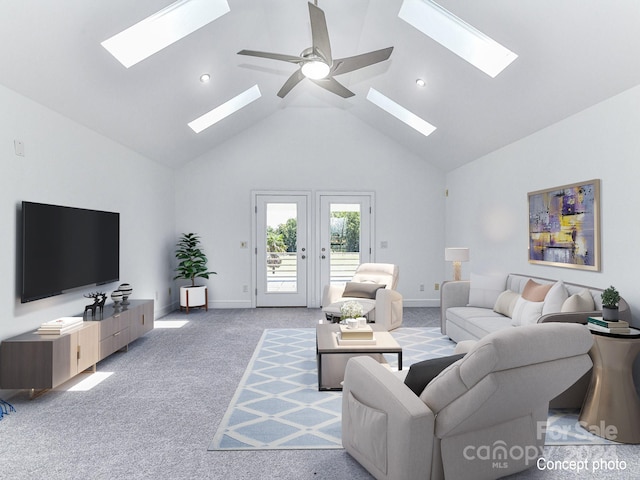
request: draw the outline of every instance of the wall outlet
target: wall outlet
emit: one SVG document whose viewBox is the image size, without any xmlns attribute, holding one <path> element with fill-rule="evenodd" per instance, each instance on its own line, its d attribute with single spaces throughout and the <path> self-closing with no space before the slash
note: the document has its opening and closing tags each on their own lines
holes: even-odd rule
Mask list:
<svg viewBox="0 0 640 480">
<path fill-rule="evenodd" d="M 437 291 L 440 289 L 440 285 L 439 283 L 435 283 L 434 286 L 434 290 Z"/>
<path fill-rule="evenodd" d="M 248 248 L 248 242 L 246 241 L 241 241 L 240 244 L 240 248 L 244 249 Z"/>
<path fill-rule="evenodd" d="M 424 284 L 420 284 L 419 287 L 419 289 L 422 293 L 425 289 L 425 288 Z"/>
<path fill-rule="evenodd" d="M 248 285 L 243 285 L 242 289 L 243 293 L 248 293 Z"/>
<path fill-rule="evenodd" d="M 172 292 L 172 290 L 170 286 L 168 289 L 168 294 L 169 298 L 171 298 Z"/>
<path fill-rule="evenodd" d="M 158 301 L 159 297 L 158 291 L 156 291 L 155 294 L 155 300 Z"/>
</svg>

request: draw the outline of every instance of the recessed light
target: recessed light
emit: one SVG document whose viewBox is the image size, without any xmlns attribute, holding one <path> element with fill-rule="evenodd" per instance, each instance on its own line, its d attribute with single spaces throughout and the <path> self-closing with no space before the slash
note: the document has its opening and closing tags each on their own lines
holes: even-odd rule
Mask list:
<svg viewBox="0 0 640 480">
<path fill-rule="evenodd" d="M 200 76 L 200 82 L 203 83 L 207 83 L 209 82 L 211 77 L 210 74 L 206 73 Z"/>
<path fill-rule="evenodd" d="M 417 79 L 416 80 L 416 85 L 419 87 L 425 87 L 426 85 L 425 79 L 419 78 Z"/>
</svg>

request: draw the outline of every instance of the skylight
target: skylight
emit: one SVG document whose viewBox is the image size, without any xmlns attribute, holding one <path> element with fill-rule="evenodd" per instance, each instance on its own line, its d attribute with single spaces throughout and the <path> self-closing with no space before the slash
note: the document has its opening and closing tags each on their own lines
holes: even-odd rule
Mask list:
<svg viewBox="0 0 640 480">
<path fill-rule="evenodd" d="M 367 99 L 390 114 L 416 130 L 425 136 L 429 136 L 437 128 L 432 125 L 395 102 L 371 87 L 367 95 Z"/>
<path fill-rule="evenodd" d="M 102 46 L 106 49 L 127 68 L 143 60 L 192 33 L 230 11 L 229 5 L 226 0 L 179 0 L 118 34 L 102 42 Z"/>
<path fill-rule="evenodd" d="M 398 16 L 405 21 L 448 49 L 493 78 L 517 58 L 517 55 L 431 0 L 404 0 Z"/>
<path fill-rule="evenodd" d="M 232 114 L 261 97 L 261 93 L 258 86 L 254 86 L 198 118 L 190 122 L 188 126 L 193 129 L 196 133 L 199 133 L 207 128 Z"/>
</svg>

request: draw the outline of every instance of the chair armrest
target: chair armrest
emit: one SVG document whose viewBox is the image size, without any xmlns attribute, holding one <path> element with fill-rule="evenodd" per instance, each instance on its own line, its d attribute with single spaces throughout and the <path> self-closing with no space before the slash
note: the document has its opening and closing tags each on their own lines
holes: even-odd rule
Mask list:
<svg viewBox="0 0 640 480">
<path fill-rule="evenodd" d="M 470 281 L 446 281 L 441 284 L 440 296 L 441 318 L 441 332 L 446 335 L 446 310 L 451 307 L 458 307 L 465 306 L 469 303 Z"/>
<path fill-rule="evenodd" d="M 323 293 L 321 307 L 325 307 L 340 300 L 344 291 L 344 287 L 339 286 L 335 285 L 326 285 L 323 290 Z"/>
<path fill-rule="evenodd" d="M 380 289 L 376 292 L 375 307 L 375 323 L 384 326 L 387 331 L 390 331 L 402 325 L 403 317 L 403 298 L 401 294 L 394 290 Z"/>
<path fill-rule="evenodd" d="M 342 441 L 346 451 L 378 479 L 408 480 L 418 478 L 428 478 L 431 468 L 434 439 L 435 417 L 432 411 L 400 380 L 390 371 L 369 356 L 361 356 L 350 359 L 347 364 L 343 389 L 342 412 Z"/>
</svg>

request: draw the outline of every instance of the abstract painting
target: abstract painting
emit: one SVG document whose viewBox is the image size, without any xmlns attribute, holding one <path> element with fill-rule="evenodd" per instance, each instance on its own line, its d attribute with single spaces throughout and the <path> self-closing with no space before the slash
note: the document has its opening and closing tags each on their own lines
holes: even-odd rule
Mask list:
<svg viewBox="0 0 640 480">
<path fill-rule="evenodd" d="M 528 193 L 529 215 L 529 262 L 563 267 L 599 271 L 600 267 L 599 197 L 600 193 L 600 180 L 597 179 Z"/>
</svg>

